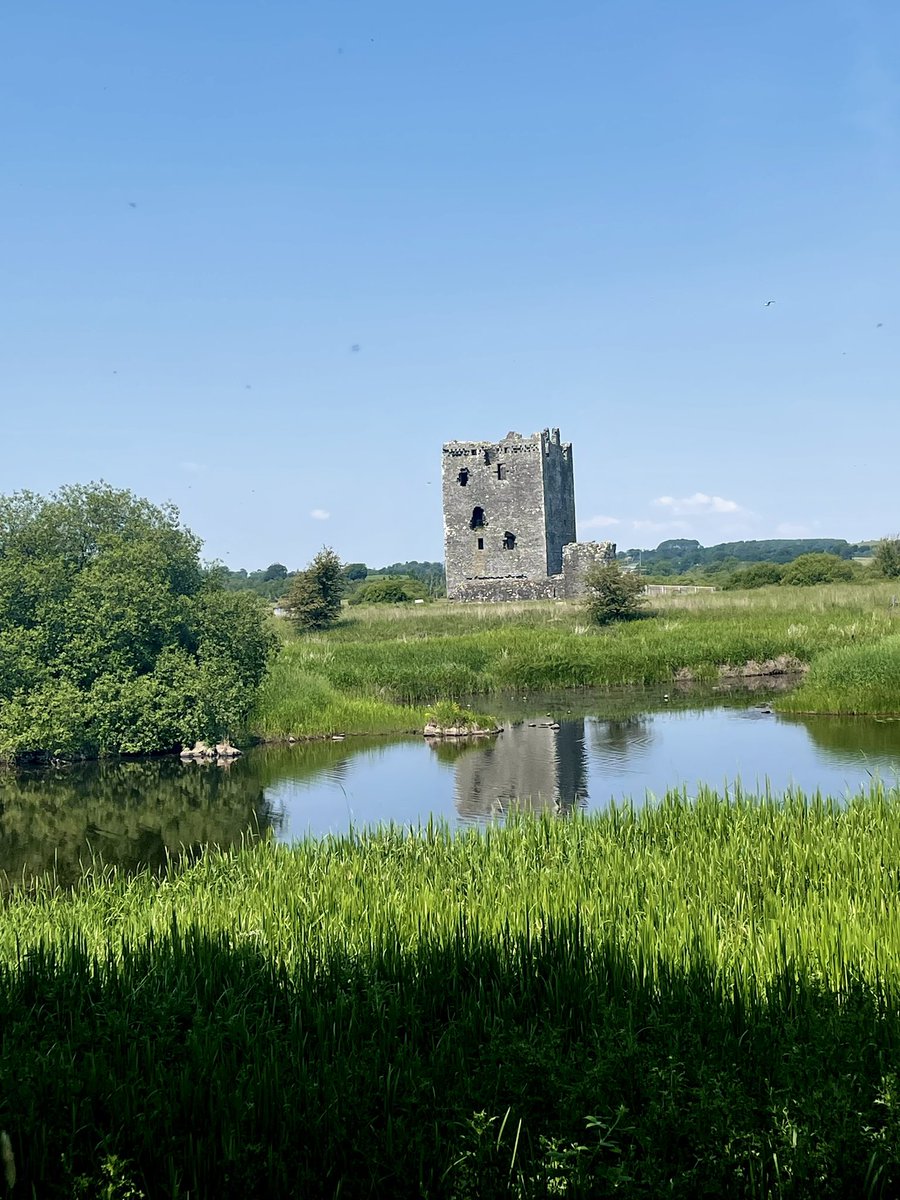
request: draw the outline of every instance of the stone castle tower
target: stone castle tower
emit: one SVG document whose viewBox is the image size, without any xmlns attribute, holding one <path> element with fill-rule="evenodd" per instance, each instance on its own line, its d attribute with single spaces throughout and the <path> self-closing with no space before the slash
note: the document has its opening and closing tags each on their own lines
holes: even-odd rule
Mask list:
<svg viewBox="0 0 900 1200">
<path fill-rule="evenodd" d="M 448 597 L 460 599 L 502 600 L 575 596 L 581 593 L 584 570 L 598 561 L 608 561 L 616 555 L 613 543 L 576 543 L 573 461 L 571 443 L 561 443 L 559 429 L 547 430 L 528 438 L 511 431 L 499 442 L 451 442 L 444 445 L 442 475 L 445 557 Z"/>
</svg>

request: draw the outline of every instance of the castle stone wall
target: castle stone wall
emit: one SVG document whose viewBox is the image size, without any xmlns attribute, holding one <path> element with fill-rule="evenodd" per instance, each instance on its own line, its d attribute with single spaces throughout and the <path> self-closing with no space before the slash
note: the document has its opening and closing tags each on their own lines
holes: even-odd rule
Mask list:
<svg viewBox="0 0 900 1200">
<path fill-rule="evenodd" d="M 547 430 L 541 436 L 542 445 L 544 506 L 546 517 L 545 528 L 547 567 L 547 575 L 561 574 L 563 567 L 563 547 L 576 540 L 573 459 L 571 444 L 561 444 L 559 429 L 553 429 L 548 437 Z"/>
<path fill-rule="evenodd" d="M 500 441 L 450 442 L 443 446 L 442 476 L 445 558 L 448 598 L 487 601 L 565 598 L 582 594 L 584 573 L 594 562 L 615 557 L 613 543 L 576 543 L 574 480 L 571 443 L 561 443 L 558 429 L 546 430 L 527 438 L 513 431 Z"/>
<path fill-rule="evenodd" d="M 524 438 L 512 432 L 500 442 L 450 442 L 443 447 L 442 482 L 444 519 L 445 562 L 448 595 L 452 597 L 468 581 L 482 579 L 528 580 L 547 576 L 547 553 L 544 513 L 542 444 L 539 438 Z"/>
<path fill-rule="evenodd" d="M 573 542 L 563 547 L 563 572 L 564 586 L 563 595 L 568 598 L 576 598 L 585 594 L 584 578 L 587 572 L 596 566 L 606 565 L 615 560 L 616 550 L 615 544 L 609 541 Z"/>
</svg>

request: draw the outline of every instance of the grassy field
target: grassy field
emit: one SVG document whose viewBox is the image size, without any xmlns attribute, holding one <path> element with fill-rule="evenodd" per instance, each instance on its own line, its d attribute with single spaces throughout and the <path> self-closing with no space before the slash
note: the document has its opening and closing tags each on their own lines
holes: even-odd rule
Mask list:
<svg viewBox="0 0 900 1200">
<path fill-rule="evenodd" d="M 14 1195 L 49 1197 L 548 1197 L 890 1197 L 900 1191 L 900 793 L 875 790 L 841 805 L 817 798 L 669 797 L 655 808 L 615 810 L 576 820 L 523 820 L 481 832 L 384 830 L 283 848 L 268 844 L 206 858 L 162 879 L 97 875 L 71 895 L 43 889 L 8 899 L 0 911 L 0 1129 L 8 1133 L 19 1176 Z"/>
<path fill-rule="evenodd" d="M 429 606 L 362 607 L 326 634 L 294 636 L 285 622 L 281 624 L 285 645 L 258 702 L 251 726 L 258 735 L 269 738 L 348 732 L 397 732 L 422 727 L 424 708 L 440 699 L 501 692 L 667 682 L 677 678 L 715 679 L 724 671 L 738 672 L 749 663 L 761 664 L 784 657 L 807 666 L 833 651 L 853 655 L 880 645 L 884 663 L 898 662 L 895 634 L 900 630 L 900 609 L 891 607 L 891 582 L 858 585 L 831 585 L 653 598 L 655 616 L 603 628 L 590 627 L 580 607 L 572 602 L 537 602 L 501 605 L 460 605 L 442 601 Z M 854 701 L 875 707 L 827 709 L 831 711 L 898 712 L 900 704 L 887 688 L 864 699 L 861 691 Z M 824 711 L 810 691 L 806 711 Z"/>
</svg>

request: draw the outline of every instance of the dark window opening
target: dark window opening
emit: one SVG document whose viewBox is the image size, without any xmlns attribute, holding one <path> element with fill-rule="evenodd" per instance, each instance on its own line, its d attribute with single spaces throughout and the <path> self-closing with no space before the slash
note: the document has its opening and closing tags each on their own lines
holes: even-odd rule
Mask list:
<svg viewBox="0 0 900 1200">
<path fill-rule="evenodd" d="M 484 464 L 489 465 L 491 461 L 491 456 L 489 450 L 483 450 L 483 458 Z"/>
<path fill-rule="evenodd" d="M 465 468 L 459 471 L 458 478 L 459 485 L 463 487 L 467 485 L 469 477 L 469 472 Z"/>
<path fill-rule="evenodd" d="M 484 511 L 482 507 L 476 506 L 473 511 L 470 523 L 470 528 L 474 529 L 479 528 L 483 528 L 486 524 Z"/>
<path fill-rule="evenodd" d="M 503 548 L 506 550 L 513 550 L 516 546 L 516 535 L 508 531 L 505 534 L 503 541 Z"/>
<path fill-rule="evenodd" d="M 477 550 L 484 550 L 484 537 L 477 537 Z"/>
<path fill-rule="evenodd" d="M 506 465 L 502 463 L 498 463 L 497 468 L 497 476 L 498 480 L 503 480 L 507 478 L 507 470 Z"/>
</svg>

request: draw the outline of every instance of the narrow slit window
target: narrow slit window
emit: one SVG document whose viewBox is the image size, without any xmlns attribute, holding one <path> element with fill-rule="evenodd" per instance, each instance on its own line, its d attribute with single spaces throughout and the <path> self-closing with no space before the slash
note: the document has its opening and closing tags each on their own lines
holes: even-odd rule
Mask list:
<svg viewBox="0 0 900 1200">
<path fill-rule="evenodd" d="M 503 480 L 507 478 L 507 469 L 505 463 L 497 463 L 497 476 L 498 480 Z"/>
<path fill-rule="evenodd" d="M 474 507 L 470 523 L 470 528 L 475 529 L 484 527 L 486 523 L 484 511 L 481 506 Z"/>
<path fill-rule="evenodd" d="M 514 550 L 516 547 L 516 535 L 510 531 L 506 531 L 503 541 L 503 548 L 506 550 Z"/>
<path fill-rule="evenodd" d="M 469 478 L 469 471 L 464 468 L 458 474 L 458 484 L 463 487 L 467 486 Z"/>
<path fill-rule="evenodd" d="M 477 537 L 477 550 L 484 550 L 484 537 Z"/>
</svg>

